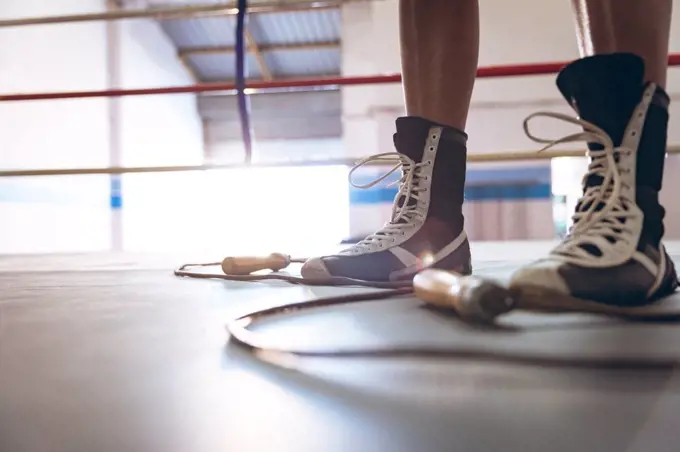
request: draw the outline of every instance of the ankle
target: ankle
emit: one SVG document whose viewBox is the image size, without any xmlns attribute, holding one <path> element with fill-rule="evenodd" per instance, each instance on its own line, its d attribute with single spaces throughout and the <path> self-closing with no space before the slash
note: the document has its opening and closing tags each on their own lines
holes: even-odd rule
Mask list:
<svg viewBox="0 0 680 452">
<path fill-rule="evenodd" d="M 636 189 L 636 195 L 637 203 L 644 215 L 642 233 L 646 242 L 650 243 L 656 247 L 658 247 L 665 232 L 664 224 L 665 210 L 659 201 L 659 192 L 652 188 L 643 186 Z"/>
</svg>

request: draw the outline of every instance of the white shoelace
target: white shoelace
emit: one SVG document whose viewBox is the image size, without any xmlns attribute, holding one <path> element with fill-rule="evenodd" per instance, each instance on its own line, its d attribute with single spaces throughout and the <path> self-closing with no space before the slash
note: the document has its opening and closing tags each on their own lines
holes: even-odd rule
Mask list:
<svg viewBox="0 0 680 452">
<path fill-rule="evenodd" d="M 634 152 L 630 149 L 621 147 L 615 148 L 611 138 L 604 130 L 589 122 L 560 113 L 548 112 L 537 112 L 524 119 L 524 131 L 529 138 L 538 143 L 547 144 L 539 153 L 562 143 L 583 142 L 597 143 L 603 145 L 603 150 L 588 150 L 586 154 L 590 159 L 588 170 L 583 180 L 584 185 L 587 178 L 594 176 L 602 178 L 601 184 L 587 188 L 577 204 L 577 210 L 572 217 L 572 227 L 563 241 L 551 252 L 551 257 L 572 263 L 592 267 L 605 267 L 629 258 L 627 250 L 635 249 L 637 238 L 630 220 L 640 216 L 634 200 L 627 195 L 628 190 L 621 190 L 626 186 L 621 174 L 630 172 L 629 168 L 621 167 L 616 160 L 617 153 L 621 157 L 629 156 Z M 538 138 L 529 131 L 529 122 L 536 117 L 545 117 L 557 119 L 580 126 L 584 131 L 572 134 L 556 140 Z M 596 246 L 601 252 L 601 256 L 596 256 L 584 249 L 584 245 Z"/>
<path fill-rule="evenodd" d="M 398 152 L 390 152 L 370 156 L 359 161 L 349 172 L 349 183 L 356 188 L 365 189 L 371 188 L 386 179 L 397 170 L 402 169 L 402 177 L 388 186 L 399 183 L 399 189 L 392 206 L 391 220 L 378 231 L 370 235 L 342 253 L 354 253 L 359 252 L 373 245 L 383 248 L 386 243 L 396 243 L 396 237 L 405 235 L 406 231 L 416 225 L 416 220 L 424 219 L 425 213 L 418 203 L 419 193 L 428 190 L 419 183 L 422 179 L 418 170 L 429 163 L 417 163 L 407 156 Z M 388 163 L 395 163 L 394 167 L 384 174 L 365 184 L 357 184 L 352 181 L 352 176 L 356 170 L 371 162 Z"/>
</svg>

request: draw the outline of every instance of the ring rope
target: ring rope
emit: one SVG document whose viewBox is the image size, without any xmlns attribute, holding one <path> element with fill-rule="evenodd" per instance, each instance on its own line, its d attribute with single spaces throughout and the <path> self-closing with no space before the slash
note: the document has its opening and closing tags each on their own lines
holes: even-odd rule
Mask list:
<svg viewBox="0 0 680 452">
<path fill-rule="evenodd" d="M 79 175 L 143 173 L 182 172 L 235 169 L 248 167 L 251 168 L 291 167 L 308 166 L 353 166 L 359 158 L 341 158 L 336 159 L 288 161 L 254 162 L 249 165 L 242 163 L 194 165 L 170 166 L 116 167 L 69 168 L 0 170 L 0 177 L 30 177 L 68 175 Z M 481 163 L 519 161 L 533 161 L 548 160 L 565 157 L 585 157 L 585 150 L 563 150 L 561 151 L 545 151 L 539 153 L 535 151 L 511 151 L 499 153 L 487 153 L 469 154 L 467 158 L 468 163 Z M 680 154 L 680 146 L 672 146 L 668 148 L 667 154 L 671 155 Z M 367 165 L 379 165 L 379 163 L 367 163 Z"/>
</svg>

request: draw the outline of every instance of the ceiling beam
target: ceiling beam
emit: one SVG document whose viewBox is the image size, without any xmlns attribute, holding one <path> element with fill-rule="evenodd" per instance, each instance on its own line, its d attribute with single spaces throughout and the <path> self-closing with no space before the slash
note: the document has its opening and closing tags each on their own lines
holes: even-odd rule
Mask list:
<svg viewBox="0 0 680 452">
<path fill-rule="evenodd" d="M 267 64 L 265 60 L 261 50 L 254 38 L 252 34 L 247 27 L 244 32 L 247 44 L 247 50 L 255 56 L 261 72 L 262 76 L 265 81 L 269 81 L 273 80 L 272 73 Z"/>
<path fill-rule="evenodd" d="M 278 51 L 313 50 L 320 49 L 340 49 L 340 41 L 330 41 L 307 43 L 274 44 L 264 45 L 258 45 L 259 53 Z M 178 53 L 180 57 L 186 57 L 194 55 L 203 55 L 230 54 L 235 52 L 235 47 L 231 46 L 214 46 L 210 47 L 197 47 L 180 49 Z M 252 51 L 252 47 L 248 50 Z"/>
</svg>

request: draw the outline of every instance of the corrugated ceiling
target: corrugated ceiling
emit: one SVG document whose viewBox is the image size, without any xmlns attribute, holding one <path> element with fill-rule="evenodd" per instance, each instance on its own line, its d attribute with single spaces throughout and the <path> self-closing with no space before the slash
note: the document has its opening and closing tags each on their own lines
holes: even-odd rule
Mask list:
<svg viewBox="0 0 680 452">
<path fill-rule="evenodd" d="M 325 9 L 316 11 L 284 12 L 253 14 L 248 18 L 248 28 L 256 44 L 261 47 L 264 59 L 273 77 L 319 76 L 340 74 L 340 47 L 332 45 L 340 41 L 340 11 L 336 9 Z M 234 78 L 234 52 L 210 53 L 206 49 L 218 47 L 232 48 L 235 43 L 235 16 L 225 16 L 161 21 L 161 26 L 180 51 L 188 51 L 186 59 L 200 79 L 204 81 L 229 80 Z M 250 78 L 257 79 L 262 78 L 263 74 L 255 58 L 250 58 Z M 194 54 L 190 50 L 201 48 L 202 54 Z"/>
<path fill-rule="evenodd" d="M 278 12 L 253 14 L 248 17 L 248 30 L 261 52 L 266 68 L 264 73 L 254 53 L 249 53 L 247 59 L 248 79 L 262 80 L 268 71 L 273 78 L 294 78 L 338 75 L 341 70 L 341 53 L 339 44 L 341 36 L 341 14 L 339 9 L 318 9 L 320 10 Z M 311 134 L 310 127 L 318 129 L 319 136 L 341 136 L 341 99 L 338 92 L 302 93 L 259 95 L 252 98 L 253 127 L 261 138 L 292 138 Z M 230 16 L 169 20 L 161 21 L 160 26 L 177 47 L 178 52 L 200 81 L 232 81 L 235 77 L 235 56 L 234 51 L 236 18 Z M 222 131 L 219 139 L 236 139 L 240 137 L 235 99 L 217 95 L 199 98 L 199 110 L 206 121 L 213 120 L 214 129 Z M 193 0 L 146 0 L 149 7 L 188 4 L 227 3 L 223 1 Z M 269 108 L 276 111 L 276 121 L 264 117 Z M 312 106 L 317 104 L 324 108 L 323 114 L 317 111 L 310 113 Z M 226 131 L 233 131 L 230 136 L 222 136 Z M 280 123 L 282 118 L 289 118 L 288 122 Z M 309 124 L 310 119 L 322 122 Z"/>
<path fill-rule="evenodd" d="M 208 17 L 201 18 L 161 21 L 162 28 L 180 50 L 188 48 L 203 47 L 228 46 L 233 46 L 235 41 L 235 21 L 230 17 Z"/>
<path fill-rule="evenodd" d="M 255 40 L 260 44 L 290 44 L 335 41 L 340 39 L 340 10 L 321 10 L 317 11 L 259 14 L 249 17 L 249 26 Z"/>
</svg>

